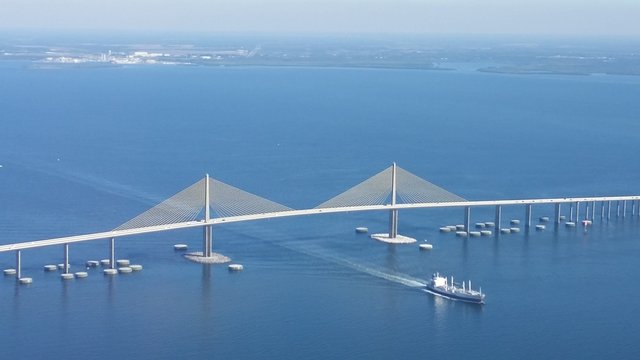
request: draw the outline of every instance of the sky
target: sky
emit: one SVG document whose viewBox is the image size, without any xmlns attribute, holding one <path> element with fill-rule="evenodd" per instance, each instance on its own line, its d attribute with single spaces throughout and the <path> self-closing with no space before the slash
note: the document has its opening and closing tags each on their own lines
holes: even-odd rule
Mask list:
<svg viewBox="0 0 640 360">
<path fill-rule="evenodd" d="M 362 33 L 474 34 L 511 34 L 640 36 L 640 0 L 0 0 L 0 29 L 14 29 L 136 31 L 219 32 Z"/>
</svg>

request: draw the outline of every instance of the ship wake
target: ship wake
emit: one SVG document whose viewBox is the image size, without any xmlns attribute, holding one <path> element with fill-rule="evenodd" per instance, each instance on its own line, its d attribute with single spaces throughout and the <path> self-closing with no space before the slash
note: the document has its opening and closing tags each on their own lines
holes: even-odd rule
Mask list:
<svg viewBox="0 0 640 360">
<path fill-rule="evenodd" d="M 308 247 L 303 247 L 298 244 L 286 243 L 275 243 L 278 245 L 293 251 L 309 256 L 317 258 L 339 265 L 349 268 L 356 271 L 413 288 L 423 288 L 428 284 L 423 280 L 403 273 L 395 272 L 388 272 L 360 262 L 356 262 L 348 258 L 340 256 L 324 249 L 312 249 Z"/>
</svg>

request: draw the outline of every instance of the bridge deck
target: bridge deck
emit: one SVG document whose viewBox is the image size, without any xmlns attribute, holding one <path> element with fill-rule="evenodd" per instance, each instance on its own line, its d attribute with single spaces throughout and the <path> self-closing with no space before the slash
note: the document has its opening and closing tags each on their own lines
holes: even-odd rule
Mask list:
<svg viewBox="0 0 640 360">
<path fill-rule="evenodd" d="M 135 235 L 172 230 L 228 223 L 274 218 L 332 213 L 367 211 L 412 209 L 431 208 L 460 207 L 476 207 L 506 205 L 549 204 L 585 202 L 622 201 L 640 200 L 640 196 L 592 197 L 534 199 L 470 201 L 450 202 L 419 203 L 388 205 L 351 206 L 345 207 L 321 208 L 281 211 L 277 212 L 215 218 L 208 221 L 190 221 L 171 224 L 145 227 L 123 230 L 118 230 L 88 234 L 17 243 L 0 245 L 0 252 L 20 250 L 49 246 Z"/>
</svg>

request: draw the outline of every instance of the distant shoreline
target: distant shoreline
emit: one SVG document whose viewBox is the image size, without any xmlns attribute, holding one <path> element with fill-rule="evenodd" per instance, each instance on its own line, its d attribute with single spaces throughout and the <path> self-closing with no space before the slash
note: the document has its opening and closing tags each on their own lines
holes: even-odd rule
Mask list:
<svg viewBox="0 0 640 360">
<path fill-rule="evenodd" d="M 208 42 L 196 39 L 191 42 L 162 44 L 155 42 L 135 43 L 57 42 L 52 40 L 35 43 L 18 39 L 12 40 L 0 39 L 0 61 L 24 61 L 30 63 L 30 67 L 39 69 L 78 68 L 108 68 L 135 65 L 163 65 L 217 67 L 287 67 L 422 70 L 455 71 L 475 71 L 485 73 L 523 75 L 561 75 L 584 76 L 596 74 L 631 76 L 640 76 L 640 56 L 635 45 L 627 43 L 588 43 L 556 40 L 551 42 L 517 41 L 509 38 L 477 41 L 456 39 L 449 41 L 433 38 L 356 38 L 336 39 L 314 38 L 310 39 L 272 38 L 231 38 L 213 38 Z"/>
<path fill-rule="evenodd" d="M 169 66 L 215 68 L 258 68 L 262 67 L 267 68 L 307 68 L 330 69 L 356 69 L 387 70 L 413 70 L 436 71 L 462 71 L 463 69 L 452 67 L 428 67 L 393 65 L 382 65 L 364 64 L 360 65 L 320 64 L 261 64 L 257 63 L 253 64 L 109 64 L 76 64 L 44 63 L 25 61 L 27 68 L 48 70 L 69 69 L 75 68 L 80 69 L 88 69 L 136 67 L 164 67 Z M 537 70 L 512 68 L 506 67 L 486 67 L 470 69 L 468 71 L 492 74 L 517 75 L 529 75 L 533 76 L 540 75 L 581 76 L 640 76 L 640 73 L 593 72 L 584 72 L 558 71 L 541 69 Z"/>
</svg>

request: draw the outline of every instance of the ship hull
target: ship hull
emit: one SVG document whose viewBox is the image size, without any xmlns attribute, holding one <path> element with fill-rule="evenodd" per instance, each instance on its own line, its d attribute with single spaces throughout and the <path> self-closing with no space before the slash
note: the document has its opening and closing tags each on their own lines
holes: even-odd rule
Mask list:
<svg viewBox="0 0 640 360">
<path fill-rule="evenodd" d="M 456 300 L 467 302 L 480 304 L 484 304 L 484 296 L 478 296 L 468 295 L 457 293 L 452 293 L 430 285 L 426 285 L 426 289 L 434 294 Z"/>
</svg>

